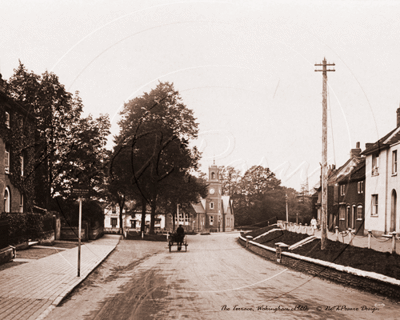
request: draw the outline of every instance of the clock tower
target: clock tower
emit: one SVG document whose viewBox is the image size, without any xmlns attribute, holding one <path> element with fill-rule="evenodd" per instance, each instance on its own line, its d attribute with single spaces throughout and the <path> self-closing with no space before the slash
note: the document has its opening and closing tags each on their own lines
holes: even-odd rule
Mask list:
<svg viewBox="0 0 400 320">
<path fill-rule="evenodd" d="M 209 228 L 214 229 L 220 231 L 222 224 L 222 216 L 223 218 L 222 210 L 223 210 L 221 202 L 222 190 L 222 184 L 220 180 L 220 175 L 219 170 L 214 160 L 213 164 L 209 168 L 209 177 L 208 181 L 209 185 L 208 190 L 208 195 L 206 201 L 206 207 L 207 205 L 206 211 L 208 218 L 208 224 Z"/>
</svg>

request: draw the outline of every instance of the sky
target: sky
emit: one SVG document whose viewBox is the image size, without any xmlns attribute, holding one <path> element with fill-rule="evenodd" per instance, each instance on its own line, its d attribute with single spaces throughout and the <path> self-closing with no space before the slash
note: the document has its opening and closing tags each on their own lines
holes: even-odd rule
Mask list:
<svg viewBox="0 0 400 320">
<path fill-rule="evenodd" d="M 78 90 L 83 102 L 85 115 L 109 114 L 114 135 L 120 132 L 117 123 L 123 103 L 153 89 L 159 81 L 173 83 L 188 108 L 192 109 L 199 125 L 199 138 L 193 143 L 202 151 L 201 170 L 206 172 L 214 160 L 217 165 L 232 166 L 243 172 L 255 164 L 270 168 L 285 186 L 300 190 L 300 185 L 307 182 L 310 189 L 318 182 L 322 157 L 322 73 L 313 71 L 324 58 L 335 65 L 335 72 L 328 72 L 328 164 L 343 165 L 349 157 L 350 149 L 360 142 L 363 151 L 367 142 L 374 142 L 396 127 L 396 112 L 400 102 L 400 3 L 393 1 L 270 1 L 262 0 L 212 1 L 137 0 L 123 1 L 33 0 L 11 1 L 0 0 L 0 70 L 5 80 L 10 77 L 20 61 L 30 70 L 40 74 L 47 70 L 55 73 L 70 93 Z M 107 147 L 112 148 L 112 135 Z"/>
</svg>

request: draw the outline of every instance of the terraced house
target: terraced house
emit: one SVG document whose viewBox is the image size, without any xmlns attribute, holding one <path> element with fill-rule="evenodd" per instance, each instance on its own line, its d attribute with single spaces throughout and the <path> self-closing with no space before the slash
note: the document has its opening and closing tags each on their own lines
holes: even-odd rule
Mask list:
<svg viewBox="0 0 400 320">
<path fill-rule="evenodd" d="M 385 234 L 395 231 L 400 234 L 400 216 L 398 212 L 398 204 L 397 195 L 400 190 L 400 173 L 398 169 L 398 157 L 400 153 L 400 107 L 397 110 L 397 124 L 396 128 L 374 143 L 367 143 L 366 148 L 362 153 L 366 158 L 365 205 L 365 229 L 370 230 L 377 234 Z"/>
<path fill-rule="evenodd" d="M 22 212 L 30 210 L 33 206 L 34 192 L 34 167 L 35 145 L 35 118 L 26 108 L 15 101 L 7 95 L 6 84 L 2 78 L 0 73 L 0 191 L 3 196 L 3 201 L 0 201 L 0 212 Z"/>
</svg>

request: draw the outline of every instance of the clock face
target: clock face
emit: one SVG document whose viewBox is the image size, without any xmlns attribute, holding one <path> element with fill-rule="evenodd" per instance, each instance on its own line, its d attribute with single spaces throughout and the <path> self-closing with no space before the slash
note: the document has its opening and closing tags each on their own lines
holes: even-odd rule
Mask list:
<svg viewBox="0 0 400 320">
<path fill-rule="evenodd" d="M 212 188 L 209 190 L 210 194 L 214 194 L 215 190 Z"/>
</svg>

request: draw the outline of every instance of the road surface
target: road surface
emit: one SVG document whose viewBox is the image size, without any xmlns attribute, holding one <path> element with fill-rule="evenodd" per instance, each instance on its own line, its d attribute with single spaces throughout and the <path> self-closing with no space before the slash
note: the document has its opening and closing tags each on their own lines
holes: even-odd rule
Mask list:
<svg viewBox="0 0 400 320">
<path fill-rule="evenodd" d="M 46 320 L 73 319 L 97 320 L 120 319 L 135 319 L 139 320 L 154 319 L 304 319 L 400 319 L 400 304 L 385 298 L 346 287 L 292 270 L 264 259 L 242 248 L 237 242 L 238 233 L 217 234 L 188 236 L 188 252 L 169 252 L 167 243 L 122 240 L 117 248 L 97 270 L 93 273 L 58 307 L 47 316 Z"/>
</svg>

